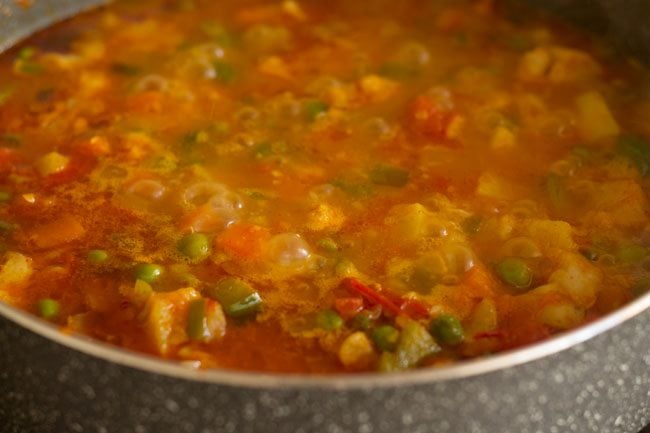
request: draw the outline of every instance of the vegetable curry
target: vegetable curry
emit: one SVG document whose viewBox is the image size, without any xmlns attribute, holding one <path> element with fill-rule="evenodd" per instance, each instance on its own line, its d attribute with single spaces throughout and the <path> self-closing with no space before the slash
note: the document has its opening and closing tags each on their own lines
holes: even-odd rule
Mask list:
<svg viewBox="0 0 650 433">
<path fill-rule="evenodd" d="M 643 67 L 588 35 L 512 4 L 488 1 L 297 1 L 121 0 L 53 27 L 0 57 L 0 300 L 38 315 L 69 333 L 80 333 L 119 346 L 186 363 L 189 367 L 308 373 L 397 370 L 442 365 L 523 346 L 590 322 L 645 293 L 650 285 L 650 229 L 647 199 L 650 169 L 650 82 Z"/>
</svg>

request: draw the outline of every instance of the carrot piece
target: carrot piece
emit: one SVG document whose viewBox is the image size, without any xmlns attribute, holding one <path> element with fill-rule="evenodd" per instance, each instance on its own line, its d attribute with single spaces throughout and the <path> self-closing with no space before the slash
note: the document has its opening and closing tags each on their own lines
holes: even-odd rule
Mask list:
<svg viewBox="0 0 650 433">
<path fill-rule="evenodd" d="M 32 230 L 30 234 L 30 238 L 38 248 L 49 248 L 59 246 L 74 241 L 83 237 L 86 233 L 85 229 L 76 217 L 67 214 L 46 224 L 37 227 Z"/>
<path fill-rule="evenodd" d="M 481 264 L 476 264 L 473 268 L 466 272 L 460 284 L 469 289 L 468 295 L 478 298 L 493 297 L 497 286 L 497 282 L 491 274 L 488 268 Z"/>
<path fill-rule="evenodd" d="M 247 25 L 258 24 L 262 23 L 267 24 L 271 23 L 276 24 L 282 22 L 283 16 L 281 8 L 276 5 L 263 5 L 259 6 L 256 6 L 245 8 L 239 11 L 236 16 L 238 23 Z"/>
<path fill-rule="evenodd" d="M 164 94 L 158 91 L 147 91 L 130 96 L 127 101 L 128 110 L 140 113 L 157 113 L 162 111 L 164 99 Z"/>
<path fill-rule="evenodd" d="M 343 298 L 337 298 L 335 301 L 334 307 L 343 319 L 347 320 L 353 317 L 358 313 L 364 309 L 363 298 L 359 297 L 345 297 Z"/>
<path fill-rule="evenodd" d="M 264 244 L 270 239 L 270 233 L 266 228 L 252 224 L 242 223 L 237 223 L 229 227 L 215 239 L 215 246 L 221 249 L 230 256 L 241 260 L 250 261 L 256 260 L 261 257 Z"/>
</svg>

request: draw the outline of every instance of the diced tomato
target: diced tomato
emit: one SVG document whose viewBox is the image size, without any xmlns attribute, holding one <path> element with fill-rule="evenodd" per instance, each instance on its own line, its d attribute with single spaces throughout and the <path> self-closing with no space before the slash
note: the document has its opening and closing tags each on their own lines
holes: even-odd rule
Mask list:
<svg viewBox="0 0 650 433">
<path fill-rule="evenodd" d="M 364 307 L 364 303 L 363 298 L 359 297 L 346 297 L 336 299 L 334 306 L 336 310 L 340 315 L 343 319 L 347 320 L 353 317 L 361 311 L 362 311 Z"/>
<path fill-rule="evenodd" d="M 347 288 L 351 293 L 360 295 L 370 302 L 372 305 L 378 304 L 388 311 L 395 315 L 400 314 L 400 309 L 398 305 L 394 303 L 391 299 L 378 291 L 366 285 L 354 278 L 347 278 L 342 281 L 343 287 Z"/>
<path fill-rule="evenodd" d="M 270 233 L 266 228 L 252 224 L 242 223 L 237 223 L 229 227 L 215 239 L 216 246 L 224 251 L 230 256 L 241 260 L 250 261 L 261 258 L 263 247 L 270 237 Z"/>
<path fill-rule="evenodd" d="M 12 168 L 12 166 L 16 159 L 16 154 L 14 150 L 4 147 L 0 147 L 0 174 L 10 172 Z"/>
<path fill-rule="evenodd" d="M 350 292 L 360 295 L 373 305 L 379 305 L 385 310 L 396 316 L 402 314 L 410 317 L 413 319 L 425 319 L 429 317 L 429 307 L 425 302 L 415 299 L 401 297 L 386 291 L 382 292 L 376 289 L 366 285 L 354 278 L 348 278 L 342 281 L 343 287 L 347 288 Z"/>
<path fill-rule="evenodd" d="M 131 111 L 139 113 L 156 113 L 162 111 L 164 99 L 163 93 L 156 91 L 148 91 L 136 94 L 129 97 L 127 102 L 128 108 Z"/>
<path fill-rule="evenodd" d="M 422 301 L 415 299 L 404 299 L 400 306 L 400 309 L 402 313 L 414 319 L 426 319 L 430 317 L 430 309 L 428 305 Z"/>
<path fill-rule="evenodd" d="M 447 140 L 447 130 L 455 114 L 448 107 L 444 107 L 442 103 L 436 101 L 432 98 L 427 96 L 418 96 L 411 105 L 409 115 L 412 129 L 417 133 L 429 139 L 436 140 Z"/>
<path fill-rule="evenodd" d="M 476 340 L 489 339 L 500 339 L 504 338 L 504 333 L 501 331 L 491 331 L 487 332 L 484 332 L 476 334 L 473 338 Z"/>
<path fill-rule="evenodd" d="M 29 234 L 30 238 L 38 248 L 50 248 L 59 246 L 76 240 L 81 238 L 86 235 L 86 230 L 77 217 L 69 214 L 65 214 L 47 224 L 41 225 L 31 230 Z"/>
</svg>

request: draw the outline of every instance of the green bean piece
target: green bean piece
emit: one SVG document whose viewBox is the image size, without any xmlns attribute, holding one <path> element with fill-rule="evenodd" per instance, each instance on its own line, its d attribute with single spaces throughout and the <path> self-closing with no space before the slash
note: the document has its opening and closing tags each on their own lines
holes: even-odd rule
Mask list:
<svg viewBox="0 0 650 433">
<path fill-rule="evenodd" d="M 373 190 L 370 184 L 357 182 L 350 182 L 345 180 L 339 179 L 333 179 L 329 183 L 342 191 L 352 197 L 359 198 L 363 198 L 372 195 Z"/>
<path fill-rule="evenodd" d="M 335 311 L 327 309 L 329 310 L 323 310 L 318 313 L 316 317 L 316 322 L 319 327 L 325 330 L 329 331 L 333 331 L 338 329 L 342 327 L 344 323 L 343 319 Z"/>
<path fill-rule="evenodd" d="M 434 319 L 431 323 L 430 330 L 437 340 L 445 344 L 452 346 L 460 344 L 464 339 L 464 330 L 459 320 L 454 316 L 446 314 L 443 314 Z"/>
<path fill-rule="evenodd" d="M 202 260 L 208 257 L 210 253 L 210 247 L 208 238 L 206 235 L 199 233 L 193 233 L 183 237 L 177 244 L 177 249 L 185 256 L 192 260 Z"/>
<path fill-rule="evenodd" d="M 11 199 L 11 195 L 9 192 L 5 191 L 0 191 L 0 203 L 6 203 L 10 201 Z"/>
<path fill-rule="evenodd" d="M 516 258 L 506 258 L 497 264 L 496 269 L 498 276 L 506 283 L 518 289 L 524 289 L 529 287 L 532 282 L 532 271 L 523 260 Z"/>
<path fill-rule="evenodd" d="M 546 192 L 553 210 L 557 212 L 563 212 L 566 208 L 568 204 L 568 199 L 565 184 L 564 186 L 564 181 L 559 175 L 552 173 L 547 176 L 545 186 Z"/>
<path fill-rule="evenodd" d="M 405 370 L 416 366 L 424 359 L 440 351 L 440 348 L 431 335 L 424 327 L 415 321 L 409 321 L 403 328 L 394 353 L 386 352 L 382 353 L 380 358 L 378 367 L 380 371 L 396 371 Z"/>
<path fill-rule="evenodd" d="M 216 285 L 208 289 L 207 295 L 213 299 L 217 300 L 222 306 L 227 315 L 236 318 L 251 316 L 258 312 L 262 305 L 263 301 L 259 293 L 252 288 L 249 284 L 237 278 L 225 278 Z"/>
<path fill-rule="evenodd" d="M 107 261 L 109 257 L 107 251 L 100 249 L 94 249 L 87 252 L 87 260 L 91 263 L 95 264 L 99 264 L 103 263 Z"/>
<path fill-rule="evenodd" d="M 60 310 L 60 305 L 58 301 L 48 298 L 39 300 L 36 306 L 39 316 L 47 320 L 51 320 L 56 318 L 59 314 Z"/>
<path fill-rule="evenodd" d="M 162 275 L 164 271 L 163 267 L 161 265 L 148 263 L 142 263 L 135 266 L 134 270 L 134 274 L 135 278 L 146 282 L 151 284 L 157 281 Z"/>
<path fill-rule="evenodd" d="M 623 136 L 619 138 L 617 148 L 618 153 L 627 158 L 636 166 L 640 174 L 644 176 L 650 174 L 650 144 L 638 137 L 634 136 Z"/>
<path fill-rule="evenodd" d="M 189 307 L 188 312 L 187 326 L 186 329 L 188 336 L 193 340 L 204 340 L 210 337 L 210 333 L 207 327 L 206 304 L 206 299 L 197 299 L 192 302 Z"/>
<path fill-rule="evenodd" d="M 372 334 L 372 338 L 377 347 L 382 351 L 387 351 L 391 352 L 395 350 L 399 339 L 400 335 L 399 331 L 394 327 L 389 325 L 382 325 L 373 330 Z"/>
<path fill-rule="evenodd" d="M 381 164 L 374 167 L 369 174 L 369 178 L 371 182 L 377 185 L 396 187 L 403 187 L 408 183 L 410 176 L 408 171 L 399 167 Z"/>
</svg>

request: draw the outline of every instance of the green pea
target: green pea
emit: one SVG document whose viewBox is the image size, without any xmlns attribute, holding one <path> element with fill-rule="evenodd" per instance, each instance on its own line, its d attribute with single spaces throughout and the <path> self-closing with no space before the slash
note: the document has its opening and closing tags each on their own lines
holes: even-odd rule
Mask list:
<svg viewBox="0 0 650 433">
<path fill-rule="evenodd" d="M 408 171 L 399 167 L 382 164 L 374 167 L 369 174 L 370 181 L 375 184 L 379 185 L 395 187 L 403 187 L 408 183 L 410 175 Z"/>
<path fill-rule="evenodd" d="M 15 229 L 16 227 L 16 225 L 10 222 L 4 221 L 5 220 L 0 220 L 0 231 L 11 231 Z"/>
<path fill-rule="evenodd" d="M 371 312 L 367 310 L 363 310 L 352 319 L 351 324 L 353 328 L 361 330 L 367 331 L 373 328 L 374 324 L 375 318 Z"/>
<path fill-rule="evenodd" d="M 134 274 L 135 278 L 146 282 L 151 284 L 158 280 L 162 275 L 164 271 L 163 267 L 161 265 L 148 263 L 142 263 L 135 266 L 134 270 Z"/>
<path fill-rule="evenodd" d="M 185 256 L 193 260 L 204 260 L 210 253 L 209 241 L 206 235 L 199 233 L 192 233 L 182 238 L 177 244 L 177 249 Z"/>
<path fill-rule="evenodd" d="M 639 262 L 645 258 L 648 254 L 648 249 L 642 246 L 633 244 L 627 244 L 619 247 L 615 255 L 618 261 L 624 264 L 634 264 Z"/>
<path fill-rule="evenodd" d="M 464 339 L 464 330 L 459 320 L 452 315 L 444 314 L 436 318 L 431 322 L 430 329 L 431 333 L 437 338 L 437 340 L 445 344 L 453 346 L 461 343 Z"/>
<path fill-rule="evenodd" d="M 466 234 L 473 235 L 477 234 L 480 230 L 482 224 L 482 220 L 481 216 L 477 215 L 473 215 L 466 218 L 462 223 L 462 227 Z"/>
<path fill-rule="evenodd" d="M 36 306 L 39 316 L 45 319 L 50 320 L 55 318 L 59 315 L 60 309 L 60 305 L 58 301 L 48 298 L 39 300 Z"/>
<path fill-rule="evenodd" d="M 638 297 L 650 292 L 650 278 L 642 278 L 632 285 L 631 289 L 633 296 Z"/>
<path fill-rule="evenodd" d="M 1 106 L 6 102 L 9 100 L 13 93 L 13 90 L 9 89 L 0 89 L 0 106 Z"/>
<path fill-rule="evenodd" d="M 11 198 L 11 194 L 8 192 L 4 191 L 0 191 L 0 203 L 7 203 Z"/>
<path fill-rule="evenodd" d="M 342 259 L 335 264 L 334 269 L 334 274 L 339 277 L 354 276 L 358 274 L 358 270 L 352 262 L 348 260 Z"/>
<path fill-rule="evenodd" d="M 324 238 L 320 240 L 319 240 L 317 244 L 320 248 L 328 252 L 336 252 L 339 248 L 337 244 L 333 239 L 329 238 Z"/>
<path fill-rule="evenodd" d="M 134 76 L 138 75 L 141 71 L 139 67 L 126 63 L 117 62 L 110 65 L 110 69 L 113 73 L 126 76 Z"/>
<path fill-rule="evenodd" d="M 237 74 L 233 66 L 227 62 L 221 61 L 216 61 L 213 65 L 214 67 L 216 78 L 221 84 L 227 85 L 232 83 L 235 79 Z"/>
<path fill-rule="evenodd" d="M 524 289 L 529 287 L 532 282 L 532 272 L 525 262 L 523 260 L 516 258 L 506 258 L 497 264 L 496 269 L 498 275 L 504 282 L 519 289 Z"/>
<path fill-rule="evenodd" d="M 317 314 L 316 318 L 316 322 L 319 327 L 325 330 L 329 331 L 333 331 L 338 329 L 342 327 L 344 323 L 343 319 L 333 310 L 322 310 Z"/>
<path fill-rule="evenodd" d="M 226 314 L 234 318 L 250 316 L 258 312 L 263 302 L 259 293 L 252 288 L 248 283 L 236 278 L 225 278 L 219 282 L 215 287 L 208 288 L 207 293 L 209 297 L 218 301 L 222 306 Z"/>
<path fill-rule="evenodd" d="M 399 340 L 400 334 L 398 330 L 394 327 L 389 325 L 383 325 L 373 330 L 373 331 L 371 336 L 377 347 L 382 351 L 394 351 L 397 346 Z"/>
<path fill-rule="evenodd" d="M 94 264 L 98 264 L 103 263 L 107 261 L 109 257 L 108 253 L 104 250 L 98 249 L 94 249 L 87 252 L 87 260 L 92 263 Z"/>
<path fill-rule="evenodd" d="M 33 47 L 29 47 L 29 46 L 21 49 L 18 54 L 18 58 L 21 60 L 29 60 L 33 58 L 36 53 L 36 49 Z"/>
<path fill-rule="evenodd" d="M 207 36 L 213 39 L 216 43 L 225 48 L 232 46 L 233 42 L 233 37 L 227 30 L 224 26 L 217 22 L 213 21 L 204 21 L 200 26 L 202 32 Z"/>
<path fill-rule="evenodd" d="M 313 121 L 317 119 L 321 114 L 325 113 L 329 110 L 329 106 L 325 103 L 321 101 L 317 100 L 311 100 L 305 102 L 304 109 L 305 115 L 309 121 Z"/>
</svg>

